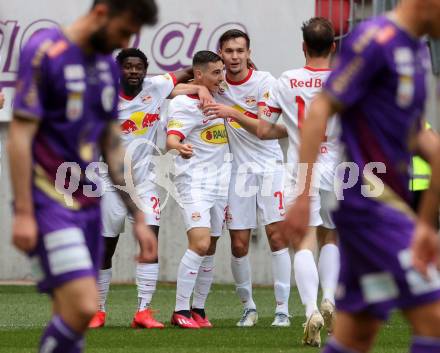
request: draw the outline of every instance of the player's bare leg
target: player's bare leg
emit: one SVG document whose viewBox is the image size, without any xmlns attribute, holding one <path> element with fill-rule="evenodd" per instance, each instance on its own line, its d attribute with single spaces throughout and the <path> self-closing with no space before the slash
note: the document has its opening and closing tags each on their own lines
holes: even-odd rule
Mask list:
<svg viewBox="0 0 440 353">
<path fill-rule="evenodd" d="M 317 235 L 319 251 L 318 269 L 320 282 L 323 296 L 320 307 L 320 311 L 323 316 L 328 333 L 331 333 L 333 325 L 335 313 L 335 295 L 340 265 L 340 261 L 339 250 L 337 246 L 337 234 L 335 230 L 320 226 L 317 230 Z"/>
<path fill-rule="evenodd" d="M 274 290 L 276 302 L 275 318 L 271 326 L 280 327 L 286 327 L 290 326 L 288 304 L 290 291 L 291 271 L 291 260 L 288 248 L 288 242 L 280 231 L 279 222 L 276 222 L 265 226 L 265 228 L 272 254 L 272 271 L 274 282 Z"/>
<path fill-rule="evenodd" d="M 294 271 L 295 279 L 301 300 L 305 308 L 306 321 L 304 325 L 304 330 L 303 345 L 320 346 L 321 342 L 320 332 L 324 324 L 324 320 L 317 306 L 317 301 L 319 286 L 319 277 L 317 268 L 314 257 L 314 252 L 317 248 L 316 227 L 309 227 L 308 232 L 300 244 L 295 248 L 294 265 Z"/>
<path fill-rule="evenodd" d="M 252 285 L 250 261 L 248 256 L 250 237 L 251 233 L 249 229 L 244 230 L 229 230 L 231 241 L 231 250 L 232 254 L 231 261 L 231 268 L 236 286 L 236 291 L 243 305 L 244 309 L 242 317 L 237 323 L 237 326 L 242 327 L 250 327 L 255 325 L 258 320 L 258 316 L 255 303 L 252 296 Z"/>
<path fill-rule="evenodd" d="M 359 314 L 354 314 L 338 311 L 335 319 L 333 336 L 326 344 L 323 353 L 343 353 L 347 352 L 366 353 L 371 349 L 378 331 L 381 326 L 381 321 L 368 314 L 361 313 Z"/>
<path fill-rule="evenodd" d="M 134 316 L 131 326 L 134 328 L 156 328 L 160 329 L 164 328 L 164 324 L 158 321 L 154 317 L 154 313 L 150 306 L 152 298 L 155 292 L 159 274 L 159 267 L 158 258 L 156 258 L 147 263 L 137 263 L 136 272 L 136 280 L 138 295 L 138 309 Z M 157 239 L 159 235 L 159 226 L 153 225 L 149 225 Z"/>
<path fill-rule="evenodd" d="M 412 309 L 405 310 L 403 313 L 411 325 L 413 333 L 413 338 L 410 353 L 428 353 L 440 351 L 440 300 L 429 304 L 419 306 Z"/>
<path fill-rule="evenodd" d="M 191 316 L 190 309 L 190 299 L 194 289 L 199 270 L 204 258 L 208 252 L 211 244 L 211 238 L 210 229 L 205 227 L 195 227 L 187 231 L 188 243 L 188 248 L 181 260 L 178 270 L 177 278 L 176 301 L 175 310 L 172 317 L 171 322 L 173 325 L 177 325 L 183 328 L 191 328 L 196 329 L 201 328 Z"/>
<path fill-rule="evenodd" d="M 205 308 L 205 304 L 210 291 L 214 276 L 214 257 L 216 250 L 217 241 L 220 237 L 211 236 L 210 246 L 200 266 L 195 285 L 193 295 L 193 300 L 191 308 L 191 317 L 197 322 L 201 328 L 210 328 L 213 326 L 206 315 Z"/>
<path fill-rule="evenodd" d="M 41 339 L 41 352 L 51 351 L 56 346 L 72 347 L 72 345 L 76 345 L 72 352 L 78 352 L 82 349 L 83 341 L 82 337 L 87 328 L 90 321 L 96 311 L 98 297 L 95 278 L 91 277 L 84 277 L 67 282 L 54 290 L 54 315 L 51 321 L 48 325 Z"/>
</svg>

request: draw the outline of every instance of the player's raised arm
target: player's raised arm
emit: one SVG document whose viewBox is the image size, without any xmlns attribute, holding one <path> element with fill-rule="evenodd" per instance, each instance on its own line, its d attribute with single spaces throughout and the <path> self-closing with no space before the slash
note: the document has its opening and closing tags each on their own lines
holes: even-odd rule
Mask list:
<svg viewBox="0 0 440 353">
<path fill-rule="evenodd" d="M 102 153 L 105 161 L 108 165 L 109 174 L 114 185 L 124 186 L 126 190 L 117 189 L 121 198 L 134 219 L 134 232 L 139 241 L 140 247 L 140 254 L 137 260 L 146 262 L 151 261 L 157 258 L 157 240 L 154 234 L 145 223 L 144 215 L 138 208 L 130 195 L 135 195 L 135 189 L 130 187 L 124 178 L 125 164 L 124 166 L 125 150 L 122 144 L 120 134 L 120 125 L 116 122 L 112 122 L 108 124 L 102 140 Z"/>
<path fill-rule="evenodd" d="M 21 250 L 26 252 L 30 251 L 35 247 L 37 239 L 37 225 L 35 220 L 31 187 L 32 167 L 32 145 L 33 139 L 38 129 L 39 124 L 37 120 L 23 119 L 18 116 L 14 116 L 9 129 L 8 146 L 8 153 L 10 170 L 14 201 L 13 242 L 16 247 Z"/>
<path fill-rule="evenodd" d="M 202 105 L 203 106 L 210 103 L 214 103 L 214 99 L 208 89 L 204 86 L 188 83 L 178 83 L 175 87 L 168 98 L 173 98 L 179 95 L 185 95 L 187 94 L 198 95 Z"/>
</svg>

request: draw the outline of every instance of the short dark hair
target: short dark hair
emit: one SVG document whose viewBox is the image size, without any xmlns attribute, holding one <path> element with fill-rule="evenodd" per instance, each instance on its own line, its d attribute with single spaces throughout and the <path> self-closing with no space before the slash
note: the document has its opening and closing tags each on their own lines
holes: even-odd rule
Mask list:
<svg viewBox="0 0 440 353">
<path fill-rule="evenodd" d="M 244 38 L 246 42 L 247 49 L 251 48 L 250 47 L 250 39 L 247 33 L 244 32 L 238 29 L 232 29 L 223 33 L 219 40 L 219 45 L 220 49 L 221 49 L 224 43 L 232 39 L 240 38 Z"/>
<path fill-rule="evenodd" d="M 331 23 L 328 19 L 321 17 L 314 17 L 303 23 L 301 28 L 303 35 L 303 39 L 307 47 L 307 51 L 309 56 L 314 57 L 325 57 L 329 55 L 331 51 L 332 46 L 335 40 L 335 34 L 334 29 Z"/>
<path fill-rule="evenodd" d="M 154 0 L 94 0 L 93 7 L 99 4 L 105 4 L 109 7 L 111 16 L 119 15 L 124 12 L 129 11 L 132 17 L 133 21 L 139 24 L 144 24 L 153 25 L 157 23 L 158 17 L 158 8 Z"/>
<path fill-rule="evenodd" d="M 203 51 L 199 51 L 194 55 L 193 60 L 193 67 L 200 66 L 198 67 L 203 66 L 209 63 L 216 63 L 220 61 L 222 61 L 221 57 L 217 54 L 211 51 L 205 50 L 201 50 Z"/>
<path fill-rule="evenodd" d="M 146 56 L 140 49 L 136 48 L 127 48 L 122 50 L 117 54 L 116 60 L 121 67 L 122 65 L 124 60 L 129 57 L 135 57 L 140 58 L 143 62 L 145 66 L 145 69 L 147 69 L 149 64 Z"/>
</svg>

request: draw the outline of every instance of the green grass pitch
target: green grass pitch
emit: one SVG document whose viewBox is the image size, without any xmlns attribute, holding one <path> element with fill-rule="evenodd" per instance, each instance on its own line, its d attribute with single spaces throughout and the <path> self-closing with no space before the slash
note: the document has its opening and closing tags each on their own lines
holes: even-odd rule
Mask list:
<svg viewBox="0 0 440 353">
<path fill-rule="evenodd" d="M 306 353 L 320 352 L 317 348 L 302 347 L 300 343 L 302 335 L 303 310 L 295 287 L 292 291 L 290 309 L 292 316 L 292 326 L 288 328 L 271 328 L 274 306 L 273 290 L 264 286 L 255 288 L 254 293 L 259 312 L 260 319 L 256 327 L 250 328 L 236 328 L 235 324 L 241 313 L 241 307 L 233 287 L 228 285 L 214 285 L 207 304 L 207 313 L 216 328 L 191 331 L 170 327 L 169 322 L 174 303 L 175 285 L 161 284 L 154 297 L 153 306 L 160 311 L 156 316 L 166 324 L 165 330 L 134 330 L 129 327 L 133 314 L 136 309 L 136 288 L 131 285 L 112 285 L 107 306 L 108 318 L 106 328 L 87 333 L 86 353 L 202 353 L 240 353 L 253 352 L 278 353 L 285 352 Z M 47 297 L 36 293 L 33 287 L 25 286 L 0 286 L 0 353 L 35 353 L 40 334 L 50 315 L 51 306 Z M 400 315 L 395 314 L 389 324 L 384 327 L 378 339 L 374 353 L 404 353 L 408 351 L 407 346 L 410 336 L 408 327 Z"/>
</svg>

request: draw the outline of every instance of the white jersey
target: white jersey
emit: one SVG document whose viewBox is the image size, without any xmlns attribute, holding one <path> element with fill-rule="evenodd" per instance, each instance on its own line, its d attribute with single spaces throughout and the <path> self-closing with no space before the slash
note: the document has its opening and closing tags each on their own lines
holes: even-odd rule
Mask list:
<svg viewBox="0 0 440 353">
<path fill-rule="evenodd" d="M 179 136 L 183 144 L 192 144 L 193 156 L 187 160 L 178 155 L 175 160 L 175 176 L 174 180 L 180 201 L 188 203 L 200 200 L 213 200 L 221 198 L 227 198 L 230 171 L 228 155 L 229 151 L 227 135 L 223 118 L 209 120 L 204 116 L 200 107 L 200 102 L 197 95 L 181 95 L 171 100 L 168 109 L 167 135 L 173 134 Z"/>
<path fill-rule="evenodd" d="M 307 111 L 313 99 L 321 90 L 330 73 L 330 69 L 315 69 L 307 66 L 302 68 L 286 71 L 280 77 L 265 96 L 265 103 L 271 111 L 278 113 L 282 112 L 288 134 L 289 146 L 287 156 L 287 161 L 289 166 L 295 168 L 298 162 L 298 156 L 300 140 L 300 130 Z M 326 190 L 333 190 L 333 186 L 334 170 L 339 160 L 340 150 L 338 141 L 339 135 L 339 125 L 336 117 L 331 117 L 328 121 L 326 132 L 322 142 L 318 159 L 320 175 L 321 174 L 320 187 Z M 276 123 L 281 114 L 271 114 L 269 118 L 263 115 L 263 118 L 271 123 Z"/>
<path fill-rule="evenodd" d="M 153 167 L 150 162 L 152 155 L 156 153 L 156 141 L 157 131 L 160 124 L 160 109 L 164 101 L 170 94 L 174 88 L 176 83 L 176 78 L 172 73 L 168 74 L 151 77 L 144 80 L 141 92 L 136 97 L 128 97 L 121 94 L 119 97 L 118 110 L 118 118 L 120 122 L 122 133 L 122 140 L 126 150 L 131 156 L 131 162 L 133 170 L 133 182 L 135 186 L 140 187 L 139 191 L 142 192 L 142 184 L 154 180 Z M 103 173 L 102 176 L 108 189 L 113 190 L 110 179 L 107 173 Z"/>
<path fill-rule="evenodd" d="M 227 119 L 226 125 L 230 146 L 233 157 L 232 169 L 236 171 L 250 163 L 254 164 L 257 168 L 253 168 L 254 172 L 259 171 L 266 171 L 282 163 L 283 159 L 282 151 L 277 140 L 262 140 L 253 134 L 244 129 L 235 120 Z M 231 106 L 249 117 L 258 119 L 258 103 L 263 101 L 263 94 L 269 90 L 269 88 L 276 81 L 270 73 L 262 71 L 257 71 L 250 69 L 247 77 L 243 80 L 239 82 L 232 82 L 227 80 L 223 83 L 219 92 L 215 97 L 215 100 L 220 103 Z"/>
</svg>

